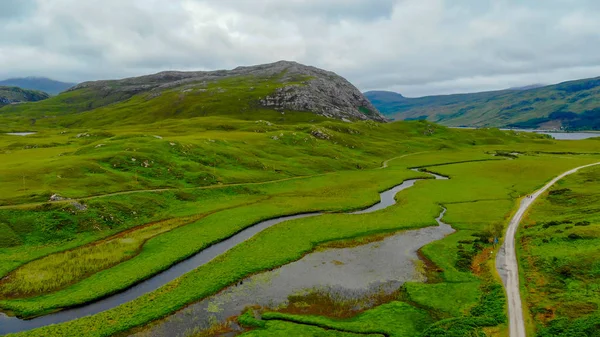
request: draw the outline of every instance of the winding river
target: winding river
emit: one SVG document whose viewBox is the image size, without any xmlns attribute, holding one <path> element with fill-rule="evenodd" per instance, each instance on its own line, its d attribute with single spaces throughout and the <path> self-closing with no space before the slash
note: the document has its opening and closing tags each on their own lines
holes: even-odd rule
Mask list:
<svg viewBox="0 0 600 337">
<path fill-rule="evenodd" d="M 264 230 L 279 223 L 289 220 L 317 216 L 323 213 L 305 213 L 266 220 L 256 224 L 223 241 L 205 249 L 195 255 L 144 281 L 139 283 L 124 291 L 91 303 L 28 320 L 0 314 L 0 334 L 13 333 L 64 322 L 99 313 L 121 305 L 153 291 L 181 276 L 207 263 L 213 259 Z M 332 284 L 336 280 L 340 282 L 360 278 L 357 289 L 367 289 L 366 293 L 387 285 L 387 289 L 392 289 L 407 280 L 413 278 L 412 274 L 406 278 L 406 266 L 398 271 L 401 275 L 392 273 L 397 266 L 386 271 L 387 276 L 374 278 L 369 276 L 365 277 L 358 264 L 339 262 L 347 266 L 341 274 L 332 274 L 325 283 L 314 277 L 321 273 L 310 272 L 301 277 L 296 277 L 306 270 L 306 263 L 311 264 L 310 259 L 329 260 L 330 256 L 317 252 L 291 264 L 281 267 L 280 270 L 291 270 L 280 275 L 289 275 L 277 281 L 281 290 L 278 295 L 267 299 L 272 303 L 285 301 L 290 294 L 303 289 L 319 287 L 340 287 L 345 293 L 348 284 Z M 409 262 L 411 273 L 414 273 L 413 260 L 417 259 L 416 251 L 425 244 L 440 239 L 451 231 L 450 227 L 440 222 L 441 214 L 438 222 L 440 226 L 402 232 L 383 241 L 378 245 L 389 248 L 381 250 L 382 254 L 386 252 L 405 251 L 404 257 L 395 260 L 405 264 Z M 398 192 L 413 186 L 415 182 L 423 179 L 410 179 L 380 194 L 381 201 L 373 206 L 350 214 L 368 213 L 383 209 L 395 204 L 395 196 Z M 183 310 L 190 310 L 207 305 L 216 299 L 214 295 Z M 342 250 L 331 250 L 336 254 L 353 254 L 353 250 L 369 249 L 369 245 Z M 222 310 L 223 315 L 236 315 L 241 309 L 237 306 L 231 306 Z M 238 302 L 249 301 L 256 295 L 256 302 L 261 303 L 260 291 L 251 294 Z M 388 261 L 380 267 L 390 269 L 390 260 L 380 256 L 376 260 Z M 229 292 L 229 288 L 216 296 L 220 298 Z M 449 179 L 442 176 L 429 173 L 437 179 Z M 372 265 L 374 259 L 369 259 L 365 266 Z M 290 282 L 295 278 L 299 282 Z M 181 326 L 188 328 L 190 324 Z M 272 291 L 268 286 L 265 290 Z M 380 283 L 375 285 L 375 281 Z"/>
<path fill-rule="evenodd" d="M 335 248 L 311 253 L 299 260 L 270 271 L 249 277 L 217 294 L 195 303 L 165 318 L 148 325 L 128 337 L 164 337 L 168 336 L 189 337 L 209 329 L 216 324 L 224 324 L 233 331 L 243 331 L 230 317 L 241 315 L 246 307 L 255 306 L 272 309 L 290 306 L 289 296 L 297 297 L 296 303 L 304 303 L 304 295 L 309 302 L 311 294 L 323 295 L 342 302 L 351 303 L 354 309 L 367 309 L 378 303 L 372 299 L 398 291 L 406 281 L 423 281 L 427 278 L 416 268 L 415 263 L 419 258 L 417 253 L 420 248 L 429 243 L 438 240 L 454 232 L 451 226 L 441 222 L 445 209 L 437 219 L 438 225 L 419 229 L 399 232 L 380 241 L 349 248 Z"/>
</svg>

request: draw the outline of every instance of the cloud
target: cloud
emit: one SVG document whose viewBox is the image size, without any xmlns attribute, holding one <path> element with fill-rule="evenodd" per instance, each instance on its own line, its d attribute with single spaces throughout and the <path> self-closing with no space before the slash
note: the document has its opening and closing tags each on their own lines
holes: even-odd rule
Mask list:
<svg viewBox="0 0 600 337">
<path fill-rule="evenodd" d="M 347 78 L 361 89 L 392 89 L 409 96 L 495 89 L 538 83 L 551 83 L 575 78 L 599 76 L 600 56 L 600 20 L 600 4 L 593 0 L 547 0 L 543 2 L 504 0 L 485 2 L 474 0 L 287 0 L 184 0 L 172 1 L 148 0 L 32 0 L 0 3 L 0 77 L 36 75 L 71 81 L 78 81 L 135 76 L 169 69 L 188 70 L 208 70 L 271 62 L 282 59 L 293 60 L 334 71 Z"/>
<path fill-rule="evenodd" d="M 35 4 L 34 0 L 21 0 L 19 1 L 4 1 L 0 2 L 0 19 L 5 20 L 17 20 L 22 17 L 27 16 L 34 8 Z"/>
</svg>

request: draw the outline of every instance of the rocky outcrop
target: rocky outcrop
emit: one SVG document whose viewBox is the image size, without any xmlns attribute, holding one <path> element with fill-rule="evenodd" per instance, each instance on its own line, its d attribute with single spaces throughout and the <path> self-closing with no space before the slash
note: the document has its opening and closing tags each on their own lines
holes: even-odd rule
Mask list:
<svg viewBox="0 0 600 337">
<path fill-rule="evenodd" d="M 273 107 L 280 110 L 309 111 L 331 118 L 342 119 L 346 118 L 364 120 L 370 119 L 383 122 L 387 120 L 379 112 L 363 95 L 359 90 L 344 78 L 332 72 L 291 62 L 280 62 L 278 66 L 289 76 L 304 76 L 308 78 L 303 83 L 290 85 L 279 88 L 272 94 L 260 100 L 262 106 Z"/>
<path fill-rule="evenodd" d="M 148 99 L 160 96 L 161 92 L 165 90 L 180 87 L 184 88 L 184 92 L 193 86 L 201 86 L 207 83 L 234 77 L 252 77 L 273 79 L 285 85 L 274 90 L 272 94 L 265 97 L 257 97 L 257 102 L 263 106 L 281 111 L 307 111 L 331 118 L 346 120 L 373 120 L 383 122 L 387 119 L 368 101 L 358 89 L 345 79 L 335 73 L 289 61 L 280 61 L 275 63 L 245 67 L 239 67 L 232 70 L 224 70 L 201 72 L 184 72 L 170 71 L 144 76 L 119 80 L 87 82 L 80 84 L 68 90 L 91 89 L 102 92 L 105 102 L 109 103 L 111 97 L 116 101 L 124 100 L 138 93 L 149 92 Z"/>
</svg>

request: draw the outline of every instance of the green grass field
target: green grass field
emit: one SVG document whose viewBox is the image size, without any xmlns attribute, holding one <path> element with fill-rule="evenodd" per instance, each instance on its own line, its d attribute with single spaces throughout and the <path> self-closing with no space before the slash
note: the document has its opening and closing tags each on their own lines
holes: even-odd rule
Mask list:
<svg viewBox="0 0 600 337">
<path fill-rule="evenodd" d="M 552 187 L 534 206 L 525 222 L 520 235 L 520 262 L 523 269 L 523 279 L 525 283 L 523 290 L 535 332 L 537 336 L 597 336 L 600 324 L 599 308 L 600 304 L 599 288 L 600 265 L 597 258 L 600 254 L 600 218 L 598 214 L 600 198 L 600 169 L 592 167 L 565 178 Z"/>
<path fill-rule="evenodd" d="M 494 286 L 489 270 L 478 276 L 457 264 L 459 257 L 459 245 L 475 247 L 477 237 L 472 236 L 488 229 L 491 223 L 504 220 L 508 216 L 517 197 L 540 186 L 547 180 L 570 167 L 598 160 L 590 156 L 574 156 L 561 158 L 543 155 L 523 157 L 517 160 L 502 160 L 480 161 L 485 154 L 471 150 L 457 153 L 452 157 L 462 163 L 430 167 L 434 171 L 453 177 L 446 181 L 424 181 L 398 195 L 399 204 L 380 212 L 358 216 L 335 214 L 286 222 L 265 231 L 215 260 L 154 293 L 104 313 L 64 324 L 32 331 L 25 335 L 51 334 L 56 335 L 74 333 L 97 326 L 99 335 L 121 331 L 159 317 L 190 302 L 207 296 L 247 275 L 295 260 L 324 242 L 434 224 L 433 219 L 439 212 L 441 204 L 448 205 L 448 217 L 460 232 L 424 248 L 423 253 L 443 270 L 440 277 L 445 283 L 406 286 L 409 302 L 418 303 L 448 319 L 457 318 L 478 308 L 477 304 L 486 299 L 481 289 Z M 301 193 L 314 194 L 325 197 L 311 201 L 326 206 L 328 193 L 339 209 L 350 209 L 371 203 L 377 198 L 377 192 L 416 173 L 403 169 L 407 167 L 448 163 L 443 155 L 436 161 L 434 153 L 423 153 L 390 162 L 391 168 L 372 171 L 371 185 L 379 181 L 381 185 L 374 185 L 371 195 L 356 192 L 355 196 L 363 195 L 363 203 L 343 206 L 340 201 L 346 199 L 351 186 L 356 186 L 356 176 L 369 177 L 368 171 L 355 174 L 350 172 L 344 174 L 311 178 L 321 180 L 323 184 L 347 182 L 346 189 L 335 190 L 330 187 L 315 193 L 313 184 L 302 184 L 300 179 L 273 184 L 273 191 L 284 192 L 289 189 Z M 3 301 L 3 306 L 26 315 L 32 315 L 80 301 L 86 298 L 70 296 L 67 288 L 62 291 L 30 299 Z M 435 291 L 444 292 L 448 297 L 463 298 L 464 308 L 448 308 L 444 301 L 434 302 L 421 294 Z M 504 209 L 480 215 L 483 211 L 469 212 L 465 209 L 490 202 L 477 200 L 482 196 L 493 201 L 499 200 Z M 188 225 L 157 237 L 163 244 L 174 243 L 180 247 L 182 238 L 190 235 L 174 236 L 180 229 L 192 230 L 193 226 Z M 93 284 L 93 276 L 71 287 L 74 294 L 81 294 L 85 284 Z M 451 329 L 464 328 L 464 322 L 452 321 L 435 329 Z M 108 273 L 127 272 L 128 261 L 104 271 Z M 474 316 L 490 326 L 489 316 Z M 112 324 L 96 325 L 108 317 L 112 317 Z M 382 176 L 392 176 L 389 183 L 382 182 Z M 269 190 L 268 185 L 257 185 L 265 191 Z M 134 261 L 142 256 L 144 252 L 130 261 Z M 154 303 L 165 303 L 159 307 Z M 249 213 L 242 214 L 246 219 Z M 97 295 L 91 292 L 88 296 Z"/>
<path fill-rule="evenodd" d="M 201 214 L 196 216 L 177 218 L 152 223 L 147 226 L 141 226 L 98 242 L 93 243 L 70 250 L 49 255 L 24 265 L 8 275 L 6 281 L 0 283 L 0 296 L 23 297 L 55 291 L 69 285 L 77 282 L 95 273 L 114 266 L 139 254 L 147 240 L 181 226 L 190 224 L 209 214 Z"/>
</svg>

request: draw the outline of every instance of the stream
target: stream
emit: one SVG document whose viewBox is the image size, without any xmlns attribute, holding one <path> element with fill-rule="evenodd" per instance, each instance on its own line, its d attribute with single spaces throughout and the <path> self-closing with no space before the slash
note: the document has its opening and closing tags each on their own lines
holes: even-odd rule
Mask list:
<svg viewBox="0 0 600 337">
<path fill-rule="evenodd" d="M 407 281 L 425 281 L 425 276 L 415 268 L 415 261 L 419 259 L 417 251 L 426 244 L 438 240 L 454 232 L 453 227 L 441 222 L 445 208 L 437 219 L 438 226 L 399 232 L 380 241 L 349 248 L 334 248 L 311 253 L 299 260 L 270 271 L 252 276 L 233 286 L 228 287 L 217 294 L 195 303 L 159 321 L 152 323 L 129 337 L 162 337 L 166 336 L 189 337 L 206 330 L 217 324 L 226 323 L 233 331 L 244 331 L 228 318 L 242 314 L 246 307 L 253 306 L 274 309 L 289 306 L 289 296 L 301 296 L 313 293 L 322 294 L 342 302 L 349 301 L 355 305 L 355 309 L 365 309 L 373 306 L 371 299 L 375 296 L 395 293 Z"/>
<path fill-rule="evenodd" d="M 340 294 L 355 293 L 352 297 L 364 296 L 384 288 L 392 291 L 406 281 L 414 279 L 414 260 L 418 259 L 416 251 L 425 244 L 442 238 L 453 231 L 451 227 L 442 223 L 438 217 L 439 226 L 401 232 L 380 242 L 347 249 L 335 249 L 309 254 L 300 260 L 278 268 L 279 274 L 266 276 L 276 285 L 258 286 L 255 291 L 248 291 L 248 287 L 231 287 L 214 296 L 191 305 L 165 319 L 163 323 L 156 326 L 157 334 L 162 327 L 164 333 L 159 336 L 175 336 L 172 332 L 182 330 L 181 335 L 185 336 L 185 331 L 205 328 L 207 322 L 213 323 L 218 320 L 239 314 L 242 309 L 249 304 L 283 304 L 289 295 L 308 288 L 336 288 Z M 239 244 L 270 227 L 288 220 L 317 216 L 323 213 L 306 213 L 276 218 L 260 222 L 243 230 L 229 238 L 211 246 L 159 273 L 121 292 L 81 306 L 67 309 L 32 319 L 26 320 L 0 313 L 0 334 L 14 333 L 68 321 L 109 310 L 153 291 L 183 275 L 205 264 Z M 399 191 L 412 187 L 415 182 L 423 179 L 410 179 L 380 194 L 381 202 L 362 210 L 350 214 L 368 213 L 383 209 L 396 203 L 395 196 Z M 212 301 L 217 301 L 220 314 L 208 315 L 206 309 L 210 304 L 211 310 L 215 311 Z M 181 316 L 190 315 L 193 323 L 181 324 Z M 267 272 L 254 277 L 242 284 L 261 284 L 255 281 Z M 331 268 L 330 262 L 335 258 L 337 268 Z M 430 173 L 437 179 L 449 178 Z M 321 268 L 314 267 L 316 263 L 321 263 Z M 235 302 L 226 298 L 236 298 Z M 180 323 L 180 328 L 172 327 Z"/>
</svg>

